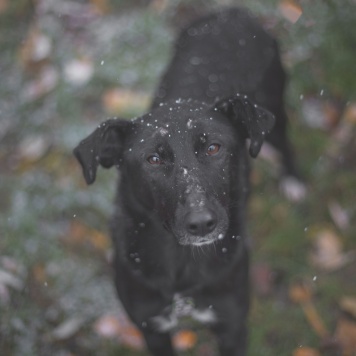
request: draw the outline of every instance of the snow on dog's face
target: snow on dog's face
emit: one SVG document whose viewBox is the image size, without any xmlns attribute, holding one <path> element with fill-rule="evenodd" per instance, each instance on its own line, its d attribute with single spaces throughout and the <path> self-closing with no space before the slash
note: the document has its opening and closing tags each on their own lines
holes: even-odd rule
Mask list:
<svg viewBox="0 0 356 356">
<path fill-rule="evenodd" d="M 131 121 L 112 119 L 105 122 L 75 149 L 75 154 L 82 166 L 84 175 L 88 184 L 94 182 L 98 164 L 105 167 L 118 166 L 121 172 L 121 182 L 138 203 L 140 208 L 155 214 L 166 228 L 174 235 L 180 245 L 202 246 L 223 238 L 228 229 L 230 207 L 237 206 L 239 202 L 230 200 L 237 194 L 231 194 L 231 190 L 237 189 L 239 172 L 244 168 L 238 157 L 244 157 L 245 138 L 251 138 L 250 153 L 255 158 L 261 147 L 264 136 L 273 125 L 274 119 L 270 113 L 254 105 L 245 97 L 236 96 L 219 102 L 212 107 L 189 100 L 163 104 L 146 115 Z"/>
</svg>

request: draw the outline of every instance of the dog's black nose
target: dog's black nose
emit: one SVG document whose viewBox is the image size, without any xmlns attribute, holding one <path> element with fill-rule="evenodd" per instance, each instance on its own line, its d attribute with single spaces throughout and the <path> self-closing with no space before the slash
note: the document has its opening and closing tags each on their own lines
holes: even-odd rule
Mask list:
<svg viewBox="0 0 356 356">
<path fill-rule="evenodd" d="M 215 213 L 211 210 L 205 209 L 206 210 L 193 211 L 186 215 L 185 220 L 186 229 L 190 234 L 198 236 L 204 236 L 211 232 L 215 229 L 217 222 L 217 218 Z"/>
</svg>

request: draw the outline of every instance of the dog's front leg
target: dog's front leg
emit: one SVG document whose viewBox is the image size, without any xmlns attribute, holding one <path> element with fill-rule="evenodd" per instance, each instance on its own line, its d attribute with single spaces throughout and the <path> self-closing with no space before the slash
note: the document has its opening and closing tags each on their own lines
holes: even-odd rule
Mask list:
<svg viewBox="0 0 356 356">
<path fill-rule="evenodd" d="M 147 347 L 150 353 L 155 356 L 175 356 L 176 354 L 174 351 L 171 340 L 171 337 L 169 333 L 161 333 L 148 330 L 141 330 L 145 339 Z"/>
<path fill-rule="evenodd" d="M 220 356 L 245 356 L 247 351 L 247 334 L 246 321 L 244 317 L 243 320 L 239 320 L 234 322 L 229 321 L 229 322 L 220 323 L 213 328 L 213 331 L 217 337 L 218 346 L 219 348 Z"/>
</svg>

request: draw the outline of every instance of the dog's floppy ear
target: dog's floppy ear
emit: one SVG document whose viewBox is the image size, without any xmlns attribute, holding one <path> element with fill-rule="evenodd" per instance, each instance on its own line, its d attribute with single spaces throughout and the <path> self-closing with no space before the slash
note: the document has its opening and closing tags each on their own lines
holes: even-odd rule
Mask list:
<svg viewBox="0 0 356 356">
<path fill-rule="evenodd" d="M 214 105 L 214 110 L 219 112 L 226 116 L 242 129 L 246 138 L 250 138 L 251 141 L 249 149 L 250 155 L 255 158 L 258 154 L 261 148 L 265 135 L 268 134 L 273 127 L 275 122 L 275 118 L 273 114 L 251 102 L 247 96 L 237 94 L 236 96 L 220 100 Z"/>
<path fill-rule="evenodd" d="M 125 137 L 128 127 L 133 124 L 129 121 L 118 119 L 109 119 L 98 126 L 96 130 L 81 142 L 79 144 L 73 151 L 75 156 L 81 165 L 83 172 L 83 174 L 87 184 L 91 184 L 95 181 L 97 168 L 99 164 L 105 168 L 109 168 L 120 163 L 122 155 Z"/>
</svg>

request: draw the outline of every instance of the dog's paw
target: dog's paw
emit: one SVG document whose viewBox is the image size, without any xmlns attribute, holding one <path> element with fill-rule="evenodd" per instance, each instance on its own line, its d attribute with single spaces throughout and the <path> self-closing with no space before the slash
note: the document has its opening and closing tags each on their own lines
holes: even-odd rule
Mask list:
<svg viewBox="0 0 356 356">
<path fill-rule="evenodd" d="M 299 202 L 304 200 L 306 196 L 307 192 L 307 189 L 304 183 L 296 178 L 297 177 L 288 176 L 281 179 L 279 187 L 280 187 L 280 190 L 285 197 L 289 200 L 293 202 Z"/>
</svg>

